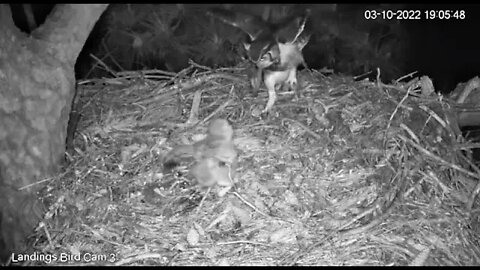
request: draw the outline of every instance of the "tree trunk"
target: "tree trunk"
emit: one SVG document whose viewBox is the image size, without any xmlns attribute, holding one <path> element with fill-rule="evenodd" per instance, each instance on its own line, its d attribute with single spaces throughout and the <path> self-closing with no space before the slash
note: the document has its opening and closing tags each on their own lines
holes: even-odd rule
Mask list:
<svg viewBox="0 0 480 270">
<path fill-rule="evenodd" d="M 35 193 L 41 185 L 29 185 L 58 173 L 60 162 L 64 158 L 66 132 L 71 102 L 75 89 L 74 64 L 93 26 L 107 6 L 102 4 L 94 5 L 56 5 L 43 25 L 28 36 L 17 29 L 13 22 L 9 5 L 1 4 L 0 9 L 0 70 L 0 231 L 0 255 L 4 261 L 11 253 L 23 250 L 25 238 L 42 217 L 44 212 L 42 204 L 37 200 Z"/>
</svg>

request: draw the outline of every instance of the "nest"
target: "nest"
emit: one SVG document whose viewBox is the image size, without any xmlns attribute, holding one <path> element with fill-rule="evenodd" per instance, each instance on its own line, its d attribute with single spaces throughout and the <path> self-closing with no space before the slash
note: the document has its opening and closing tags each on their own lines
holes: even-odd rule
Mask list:
<svg viewBox="0 0 480 270">
<path fill-rule="evenodd" d="M 116 73 L 114 78 L 79 81 L 76 109 L 81 115 L 65 171 L 48 181 L 41 195 L 49 209 L 33 240 L 36 254 L 51 255 L 52 261 L 40 260 L 30 263 L 56 265 L 364 265 L 478 265 L 480 261 L 479 233 L 478 199 L 478 168 L 468 157 L 468 144 L 447 119 L 451 104 L 446 98 L 424 91 L 429 78 L 414 78 L 406 84 L 398 81 L 390 85 L 366 80 L 356 81 L 350 77 L 307 70 L 299 73 L 300 89 L 298 97 L 292 92 L 278 91 L 279 96 L 271 114 L 263 118 L 251 113 L 266 106 L 266 90 L 254 97 L 248 94 L 249 83 L 242 65 L 234 68 L 212 69 L 193 64 L 178 74 L 155 70 Z M 199 187 L 183 166 L 169 173 L 163 171 L 162 158 L 175 145 L 192 142 L 205 133 L 206 123 L 213 118 L 228 118 L 235 130 L 235 144 L 240 153 L 234 188 L 224 194 L 213 192 L 217 187 L 209 189 Z"/>
</svg>

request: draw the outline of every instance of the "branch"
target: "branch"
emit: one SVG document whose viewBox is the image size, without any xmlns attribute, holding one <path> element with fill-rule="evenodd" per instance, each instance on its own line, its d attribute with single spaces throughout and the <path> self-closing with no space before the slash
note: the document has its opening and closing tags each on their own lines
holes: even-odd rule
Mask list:
<svg viewBox="0 0 480 270">
<path fill-rule="evenodd" d="M 0 4 L 0 30 L 3 29 L 12 30 L 10 29 L 15 29 L 16 27 L 14 23 L 11 11 L 9 4 Z"/>
<path fill-rule="evenodd" d="M 52 44 L 59 54 L 64 54 L 69 61 L 74 62 L 75 61 L 91 31 L 97 21 L 109 4 L 57 4 L 52 11 L 43 25 L 37 28 L 31 35 Z"/>
</svg>

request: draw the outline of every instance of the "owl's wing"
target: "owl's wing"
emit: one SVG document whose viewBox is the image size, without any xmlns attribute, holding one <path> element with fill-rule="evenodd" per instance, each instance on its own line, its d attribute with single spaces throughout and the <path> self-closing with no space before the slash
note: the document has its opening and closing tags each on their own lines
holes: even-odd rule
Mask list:
<svg viewBox="0 0 480 270">
<path fill-rule="evenodd" d="M 286 43 L 294 43 L 303 35 L 309 35 L 306 30 L 307 22 L 310 14 L 310 10 L 308 9 L 301 15 L 293 16 L 286 18 L 276 25 L 275 29 L 274 36 L 277 42 Z"/>
<path fill-rule="evenodd" d="M 297 38 L 295 42 L 300 51 L 302 51 L 305 46 L 307 45 L 310 40 L 311 36 L 311 34 L 304 33 L 297 37 Z"/>
</svg>

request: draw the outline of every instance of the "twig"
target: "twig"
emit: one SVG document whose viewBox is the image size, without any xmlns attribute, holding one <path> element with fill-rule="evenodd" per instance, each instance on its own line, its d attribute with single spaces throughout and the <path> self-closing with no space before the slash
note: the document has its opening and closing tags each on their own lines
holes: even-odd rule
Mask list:
<svg viewBox="0 0 480 270">
<path fill-rule="evenodd" d="M 148 259 L 161 259 L 165 257 L 165 255 L 164 254 L 156 253 L 149 253 L 145 254 L 141 254 L 127 258 L 120 260 L 112 265 L 119 266 L 132 263 L 133 262 Z"/>
<path fill-rule="evenodd" d="M 287 118 L 283 118 L 282 122 L 286 120 L 291 121 L 296 123 L 309 134 L 313 137 L 318 140 L 323 140 L 324 138 L 316 133 L 314 132 L 306 126 L 298 121 L 293 119 Z"/>
<path fill-rule="evenodd" d="M 204 83 L 204 82 L 212 80 L 218 78 L 222 78 L 235 80 L 239 80 L 244 81 L 240 78 L 232 75 L 224 74 L 212 74 L 201 77 L 197 77 L 193 78 L 193 77 L 183 82 L 179 82 L 177 87 L 175 87 L 171 90 L 156 96 L 143 99 L 136 102 L 136 103 L 141 104 L 148 104 L 160 101 L 165 101 L 167 97 L 174 95 L 182 91 L 184 92 L 197 87 Z M 208 91 L 204 89 L 203 91 Z"/>
<path fill-rule="evenodd" d="M 398 83 L 402 80 L 406 78 L 411 77 L 419 71 L 415 71 L 413 72 L 412 72 L 399 78 L 396 80 L 395 79 L 395 83 Z"/>
<path fill-rule="evenodd" d="M 344 237 L 354 235 L 358 235 L 378 225 L 390 214 L 392 207 L 388 207 L 386 211 L 368 224 L 358 227 L 342 231 L 344 229 L 348 226 L 352 224 L 352 222 L 349 222 L 337 229 L 332 231 L 325 236 L 318 240 L 316 242 L 302 250 L 297 251 L 297 252 L 290 256 L 289 256 L 283 260 L 281 265 L 289 264 L 290 266 L 295 264 L 300 258 L 310 253 L 314 249 L 320 246 L 329 239 L 336 235 L 340 237 Z M 392 199 L 392 203 L 390 206 L 394 203 Z"/>
<path fill-rule="evenodd" d="M 213 187 L 209 187 L 199 204 L 196 210 L 196 214 L 197 216 L 200 211 L 201 207 L 202 207 L 205 200 L 210 192 L 212 188 Z"/>
<path fill-rule="evenodd" d="M 193 76 L 187 80 L 183 82 L 179 82 L 179 84 L 183 91 L 196 87 L 206 82 L 217 79 L 227 79 L 239 82 L 243 82 L 245 80 L 240 77 L 235 76 L 233 75 L 222 73 L 217 73 L 213 74 L 197 76 Z"/>
<path fill-rule="evenodd" d="M 479 175 L 480 175 L 480 168 L 479 168 L 473 163 L 471 159 L 466 157 L 462 152 L 457 153 L 459 154 L 460 158 L 470 166 L 471 166 L 472 169 Z M 474 147 L 477 148 L 479 147 Z"/>
<path fill-rule="evenodd" d="M 105 58 L 109 57 L 113 63 L 114 64 L 115 64 L 120 71 L 123 71 L 124 69 L 117 61 L 113 56 L 107 45 L 104 38 L 103 40 L 102 38 L 102 45 L 107 53 L 106 54 L 103 58 L 105 59 Z"/>
<path fill-rule="evenodd" d="M 96 60 L 98 64 L 99 64 L 103 67 L 110 73 L 115 77 L 117 77 L 116 72 L 114 71 L 109 67 L 101 60 L 94 55 L 92 54 L 90 54 L 90 58 L 91 57 Z"/>
<path fill-rule="evenodd" d="M 405 130 L 416 143 L 420 143 L 420 141 L 418 137 L 410 128 L 403 123 L 401 123 L 400 126 L 403 130 Z"/>
<path fill-rule="evenodd" d="M 369 70 L 371 71 L 368 71 L 362 74 L 354 76 L 353 78 L 356 82 L 359 78 L 366 77 L 368 75 L 369 75 L 374 72 L 372 71 L 374 70 Z"/>
<path fill-rule="evenodd" d="M 186 124 L 193 124 L 198 122 L 199 109 L 201 100 L 202 90 L 197 90 L 194 95 L 191 108 L 189 117 Z"/>
<path fill-rule="evenodd" d="M 338 233 L 338 232 L 339 231 L 335 230 L 329 233 L 316 241 L 316 242 L 309 246 L 303 249 L 298 251 L 291 255 L 284 258 L 278 265 L 288 265 L 292 266 L 293 265 L 301 258 L 312 251 L 315 248 L 320 246 L 329 239 L 333 237 L 334 235 Z"/>
<path fill-rule="evenodd" d="M 471 194 L 469 200 L 467 204 L 467 210 L 470 212 L 472 210 L 475 200 L 477 196 L 480 192 L 480 181 L 478 181 L 475 187 L 475 188 Z"/>
<path fill-rule="evenodd" d="M 422 171 L 417 172 L 424 177 L 422 178 L 424 179 L 428 178 L 434 180 L 440 187 L 443 193 L 448 194 L 451 192 L 450 188 L 449 188 L 439 180 L 436 174 L 432 171 L 428 171 L 428 174 Z"/>
<path fill-rule="evenodd" d="M 188 63 L 192 66 L 203 69 L 208 71 L 212 71 L 213 69 L 209 67 L 201 65 L 196 63 L 191 59 L 189 59 Z"/>
<path fill-rule="evenodd" d="M 45 223 L 43 221 L 39 223 L 39 225 L 44 231 L 47 237 L 49 244 L 50 247 L 53 251 L 54 249 L 54 247 L 52 239 L 50 234 L 47 228 Z"/>
<path fill-rule="evenodd" d="M 480 176 L 476 174 L 462 168 L 455 164 L 450 163 L 435 155 L 418 144 L 407 138 L 406 138 L 400 134 L 397 134 L 398 137 L 404 141 L 409 143 L 410 144 L 415 148 L 432 159 L 442 164 L 453 169 L 461 172 L 476 179 L 480 180 Z"/>
<path fill-rule="evenodd" d="M 226 218 L 228 213 L 229 213 L 230 209 L 231 208 L 226 208 L 214 221 L 205 228 L 205 231 L 207 231 L 214 227 L 217 224 Z"/>
<path fill-rule="evenodd" d="M 42 183 L 51 181 L 52 180 L 56 178 L 53 177 L 49 177 L 51 178 L 47 178 L 30 184 L 23 186 L 18 189 L 20 191 L 31 187 Z"/>
<path fill-rule="evenodd" d="M 385 150 L 386 151 L 387 140 L 388 132 L 389 130 L 394 117 L 398 111 L 400 107 L 405 101 L 408 97 L 410 92 L 410 88 L 409 88 L 404 96 L 400 102 L 399 102 L 394 110 L 391 115 L 388 122 L 387 126 L 385 130 L 384 138 L 383 142 Z"/>
<path fill-rule="evenodd" d="M 232 194 L 233 194 L 238 198 L 244 203 L 251 208 L 263 216 L 267 217 L 268 218 L 272 218 L 272 217 L 263 212 L 257 208 L 252 204 L 250 203 L 239 194 L 236 192 L 232 192 Z"/>
<path fill-rule="evenodd" d="M 381 72 L 380 68 L 377 67 L 377 74 L 376 78 L 377 84 L 381 84 L 382 83 L 380 79 Z"/>
<path fill-rule="evenodd" d="M 118 76 L 124 76 L 137 75 L 140 73 L 144 75 L 148 75 L 159 74 L 169 76 L 169 77 L 173 77 L 177 75 L 179 73 L 172 72 L 156 69 L 151 69 L 153 70 L 148 70 L 130 71 L 122 71 L 117 73 Z"/>
<path fill-rule="evenodd" d="M 367 224 L 362 226 L 350 229 L 344 230 L 344 229 L 352 224 L 359 219 L 354 219 L 350 222 L 345 223 L 339 228 L 332 231 L 321 239 L 309 246 L 302 250 L 297 251 L 296 253 L 288 258 L 283 260 L 284 264 L 290 259 L 289 265 L 293 265 L 302 257 L 309 253 L 315 248 L 320 246 L 328 239 L 336 235 L 340 237 L 344 237 L 354 235 L 358 235 L 380 224 L 391 212 L 393 208 L 393 204 L 395 200 L 399 197 L 399 185 L 396 185 L 395 192 L 395 196 L 389 201 L 387 206 L 383 213 Z M 400 181 L 403 179 L 400 175 L 401 172 L 399 172 L 395 175 L 394 179 L 399 179 Z M 376 205 L 371 209 L 377 209 L 378 202 Z"/>
<path fill-rule="evenodd" d="M 243 244 L 260 245 L 265 246 L 272 247 L 272 245 L 265 243 L 256 242 L 244 240 L 237 240 L 237 241 L 219 242 L 215 242 L 214 244 L 217 245 L 228 245 Z M 211 246 L 212 244 L 208 243 L 204 244 L 196 245 L 197 247 L 206 246 Z"/>
<path fill-rule="evenodd" d="M 221 105 L 209 115 L 198 123 L 196 124 L 199 125 L 200 125 L 206 122 L 216 115 L 218 113 L 223 110 L 234 101 L 231 98 L 224 103 Z"/>
<path fill-rule="evenodd" d="M 243 67 L 221 67 L 223 68 L 219 68 L 216 70 L 221 71 L 243 71 L 247 68 Z"/>
<path fill-rule="evenodd" d="M 480 85 L 480 80 L 478 76 L 476 76 L 468 81 L 464 89 L 458 97 L 456 101 L 458 103 L 464 103 L 465 100 L 471 92 L 473 90 L 479 87 Z"/>
<path fill-rule="evenodd" d="M 438 122 L 443 128 L 447 129 L 447 125 L 445 121 L 436 113 L 432 110 L 426 106 L 425 105 L 421 105 L 418 107 L 426 112 Z"/>
</svg>

